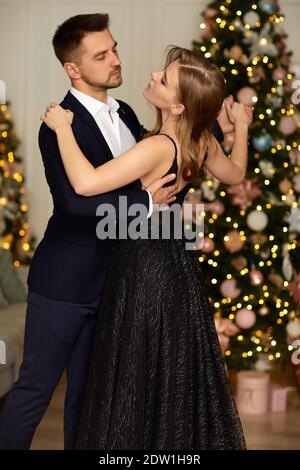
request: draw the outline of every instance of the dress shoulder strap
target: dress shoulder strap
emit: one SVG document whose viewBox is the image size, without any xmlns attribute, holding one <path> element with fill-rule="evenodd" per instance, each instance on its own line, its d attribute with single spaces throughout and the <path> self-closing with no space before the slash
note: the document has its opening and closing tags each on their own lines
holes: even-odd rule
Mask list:
<svg viewBox="0 0 300 470">
<path fill-rule="evenodd" d="M 169 134 L 164 133 L 160 133 L 159 135 L 163 135 L 167 137 L 173 142 L 175 149 L 175 158 L 177 158 L 177 147 L 176 143 L 173 138 L 168 135 Z"/>
</svg>

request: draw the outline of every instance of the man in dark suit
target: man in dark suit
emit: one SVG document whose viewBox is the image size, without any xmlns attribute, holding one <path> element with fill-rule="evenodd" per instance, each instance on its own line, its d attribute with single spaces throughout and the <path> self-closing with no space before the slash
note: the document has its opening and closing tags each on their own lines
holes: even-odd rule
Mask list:
<svg viewBox="0 0 300 470">
<path fill-rule="evenodd" d="M 96 235 L 96 211 L 99 204 L 108 203 L 113 205 L 119 218 L 127 215 L 118 212 L 118 196 L 126 196 L 128 207 L 136 203 L 144 204 L 151 215 L 152 205 L 172 202 L 177 189 L 176 185 L 161 187 L 171 181 L 170 175 L 154 183 L 147 190 L 142 190 L 139 181 L 121 190 L 93 197 L 82 197 L 76 194 L 70 185 L 62 164 L 55 133 L 42 123 L 39 134 L 39 144 L 44 164 L 46 177 L 53 199 L 54 209 L 43 238 L 36 251 L 31 264 L 28 281 L 29 288 L 23 361 L 18 379 L 6 400 L 0 421 L 0 449 L 26 449 L 30 447 L 34 432 L 48 406 L 55 388 L 66 368 L 67 386 L 64 418 L 65 448 L 69 450 L 73 446 L 87 375 L 96 322 L 111 244 L 111 240 L 99 240 Z M 71 80 L 72 87 L 60 105 L 74 112 L 72 128 L 81 150 L 91 163 L 96 167 L 128 150 L 143 136 L 144 131 L 132 109 L 124 102 L 118 102 L 107 95 L 107 90 L 118 87 L 122 82 L 120 62 L 115 42 L 108 28 L 108 15 L 95 14 L 74 16 L 59 26 L 53 39 L 55 53 Z M 218 129 L 220 141 L 223 132 Z"/>
</svg>

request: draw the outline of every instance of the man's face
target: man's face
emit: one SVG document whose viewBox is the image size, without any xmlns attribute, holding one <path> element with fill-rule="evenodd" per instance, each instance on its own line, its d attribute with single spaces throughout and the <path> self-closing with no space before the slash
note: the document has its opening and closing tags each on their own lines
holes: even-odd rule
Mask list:
<svg viewBox="0 0 300 470">
<path fill-rule="evenodd" d="M 82 50 L 80 63 L 76 64 L 82 80 L 89 85 L 96 88 L 100 88 L 105 90 L 118 87 L 122 84 L 121 65 L 117 50 L 117 44 L 109 30 L 107 29 L 103 31 L 88 33 L 83 39 L 81 43 L 81 48 Z"/>
</svg>

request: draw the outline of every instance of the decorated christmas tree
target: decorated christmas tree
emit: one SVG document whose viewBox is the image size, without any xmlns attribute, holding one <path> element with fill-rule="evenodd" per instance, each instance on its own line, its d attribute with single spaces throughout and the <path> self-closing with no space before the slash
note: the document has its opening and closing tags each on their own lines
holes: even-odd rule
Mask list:
<svg viewBox="0 0 300 470">
<path fill-rule="evenodd" d="M 24 184 L 24 179 L 21 158 L 16 154 L 19 143 L 15 133 L 11 115 L 9 111 L 9 103 L 4 104 L 0 104 L 0 249 L 11 250 L 14 267 L 18 267 L 23 263 L 29 263 L 31 256 L 33 247 L 34 239 L 31 234 L 27 218 L 28 207 L 26 201 L 26 190 Z"/>
<path fill-rule="evenodd" d="M 197 217 L 204 217 L 204 239 L 199 258 L 202 264 L 210 297 L 216 313 L 216 323 L 223 351 L 230 366 L 236 369 L 246 369 L 254 366 L 258 370 L 264 370 L 276 362 L 286 363 L 290 358 L 294 339 L 300 336 L 299 304 L 300 300 L 300 171 L 300 133 L 294 76 L 292 72 L 291 53 L 287 51 L 283 26 L 284 17 L 281 13 L 278 2 L 274 0 L 225 0 L 211 2 L 203 13 L 198 40 L 194 42 L 194 47 L 221 69 L 227 82 L 227 95 L 233 95 L 236 100 L 254 106 L 254 120 L 249 132 L 249 159 L 247 175 L 241 184 L 229 187 L 222 184 L 210 175 L 202 182 L 199 190 L 189 194 L 190 200 L 199 196 L 205 207 L 205 211 Z M 234 133 L 226 135 L 223 148 L 230 155 Z"/>
</svg>

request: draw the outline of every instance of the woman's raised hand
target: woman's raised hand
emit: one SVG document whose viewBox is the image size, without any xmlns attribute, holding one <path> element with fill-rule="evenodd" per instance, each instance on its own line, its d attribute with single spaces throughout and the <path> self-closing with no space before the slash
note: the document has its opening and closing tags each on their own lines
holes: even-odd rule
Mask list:
<svg viewBox="0 0 300 470">
<path fill-rule="evenodd" d="M 69 110 L 66 110 L 59 105 L 59 104 L 55 102 L 51 102 L 49 106 L 47 106 L 44 114 L 39 118 L 50 128 L 56 132 L 59 128 L 67 126 L 71 126 L 74 117 L 74 113 Z"/>
<path fill-rule="evenodd" d="M 230 113 L 230 117 L 234 122 L 235 124 L 240 123 L 246 124 L 248 126 L 251 124 L 252 120 L 252 109 L 246 106 L 242 103 L 240 103 L 234 102 L 231 108 Z"/>
</svg>

